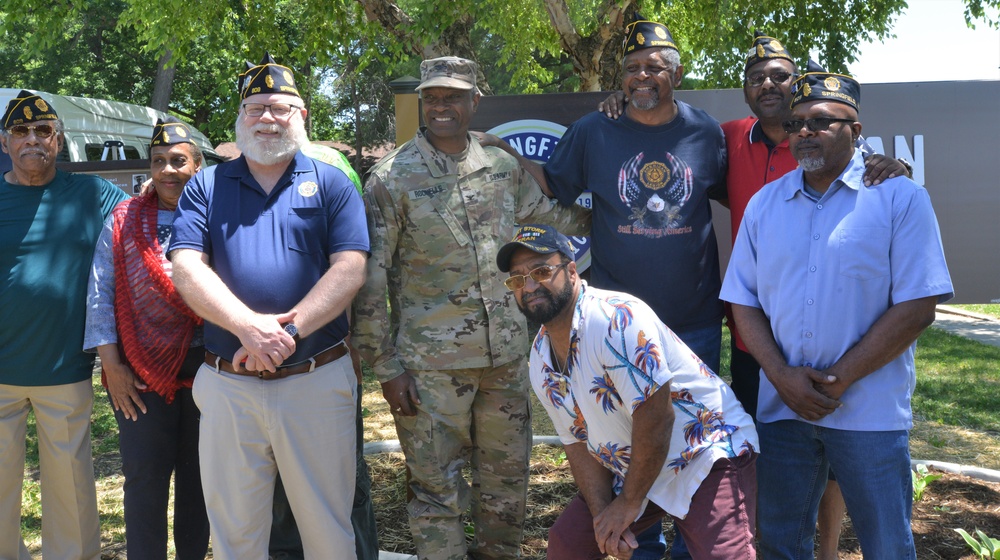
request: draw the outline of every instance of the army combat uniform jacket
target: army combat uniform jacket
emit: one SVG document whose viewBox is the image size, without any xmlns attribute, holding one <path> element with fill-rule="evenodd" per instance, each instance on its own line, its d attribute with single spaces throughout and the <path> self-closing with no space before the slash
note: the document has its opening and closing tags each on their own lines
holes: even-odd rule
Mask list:
<svg viewBox="0 0 1000 560">
<path fill-rule="evenodd" d="M 568 235 L 589 234 L 590 212 L 576 205 L 566 209 L 544 195 L 533 178 L 508 154 L 498 148 L 481 146 L 474 137 L 464 153 L 451 156 L 435 149 L 420 130 L 414 138 L 383 158 L 372 170 L 364 194 L 372 249 L 365 284 L 354 301 L 354 343 L 382 383 L 395 378 L 406 370 L 444 370 L 500 366 L 526 354 L 527 344 L 526 324 L 494 261 L 499 248 L 511 238 L 517 223 L 548 223 Z"/>
</svg>

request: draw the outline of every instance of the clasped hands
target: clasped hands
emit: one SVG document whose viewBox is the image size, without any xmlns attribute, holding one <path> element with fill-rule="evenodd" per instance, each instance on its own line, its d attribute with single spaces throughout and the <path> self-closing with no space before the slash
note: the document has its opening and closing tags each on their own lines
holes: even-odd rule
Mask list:
<svg viewBox="0 0 1000 560">
<path fill-rule="evenodd" d="M 293 337 L 284 330 L 284 325 L 294 320 L 296 313 L 293 311 L 281 314 L 254 314 L 237 335 L 242 345 L 233 356 L 232 363 L 236 371 L 264 371 L 275 372 L 287 358 L 293 354 L 296 348 L 296 343 Z"/>
<path fill-rule="evenodd" d="M 595 516 L 593 522 L 596 541 L 601 552 L 620 560 L 627 560 L 631 558 L 633 552 L 638 546 L 637 538 L 629 528 L 641 513 L 641 503 L 637 505 L 628 503 L 620 494 L 612 500 L 599 514 Z"/>
<path fill-rule="evenodd" d="M 789 408 L 805 420 L 818 421 L 838 409 L 842 404 L 839 400 L 848 387 L 848 383 L 834 375 L 804 366 L 785 366 L 773 374 L 767 376 L 782 400 Z"/>
</svg>

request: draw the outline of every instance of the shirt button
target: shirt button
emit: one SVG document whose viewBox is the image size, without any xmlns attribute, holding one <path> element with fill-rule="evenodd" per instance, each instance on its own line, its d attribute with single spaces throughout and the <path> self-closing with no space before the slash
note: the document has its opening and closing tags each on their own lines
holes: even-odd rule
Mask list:
<svg viewBox="0 0 1000 560">
<path fill-rule="evenodd" d="M 810 368 L 812 367 L 812 363 L 810 362 L 805 363 L 806 367 L 810 367 Z"/>
<path fill-rule="evenodd" d="M 772 166 L 768 169 L 772 172 L 776 171 L 774 170 L 776 169 Z"/>
<path fill-rule="evenodd" d="M 814 234 L 813 238 L 814 240 L 818 240 L 820 237 L 820 235 L 818 234 Z"/>
<path fill-rule="evenodd" d="M 814 300 L 810 298 L 811 299 L 807 299 L 807 303 L 808 305 L 812 305 L 814 304 Z"/>
<path fill-rule="evenodd" d="M 817 209 L 823 209 L 823 205 L 821 204 L 817 204 Z"/>
<path fill-rule="evenodd" d="M 805 337 L 808 338 L 812 338 L 813 334 L 813 333 L 807 331 L 805 334 Z"/>
<path fill-rule="evenodd" d="M 811 266 L 809 270 L 811 272 L 815 272 L 817 268 L 816 266 Z"/>
</svg>

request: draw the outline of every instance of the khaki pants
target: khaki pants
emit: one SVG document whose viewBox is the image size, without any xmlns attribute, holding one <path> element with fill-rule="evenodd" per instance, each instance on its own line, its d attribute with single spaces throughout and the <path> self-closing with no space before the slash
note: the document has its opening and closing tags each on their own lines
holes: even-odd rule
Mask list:
<svg viewBox="0 0 1000 560">
<path fill-rule="evenodd" d="M 193 389 L 194 399 L 202 414 L 199 445 L 202 482 L 210 523 L 214 558 L 221 560 L 267 559 L 275 479 L 279 471 L 304 544 L 305 559 L 355 559 L 355 546 L 351 519 L 356 475 L 355 444 L 356 378 L 348 355 L 308 373 L 275 380 L 264 380 L 220 372 L 205 364 L 198 372 Z"/>
<path fill-rule="evenodd" d="M 42 555 L 47 560 L 91 560 L 100 558 L 100 534 L 90 437 L 90 421 L 93 403 L 91 379 L 75 383 L 53 386 L 24 386 L 0 385 L 0 560 L 31 560 L 20 534 L 21 500 L 25 458 L 26 421 L 29 410 L 34 410 L 37 426 L 42 494 Z"/>
</svg>

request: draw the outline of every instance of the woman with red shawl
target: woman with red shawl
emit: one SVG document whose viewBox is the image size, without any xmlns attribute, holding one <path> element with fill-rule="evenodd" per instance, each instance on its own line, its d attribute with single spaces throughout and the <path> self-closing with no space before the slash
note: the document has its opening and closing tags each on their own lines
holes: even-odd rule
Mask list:
<svg viewBox="0 0 1000 560">
<path fill-rule="evenodd" d="M 183 123 L 157 121 L 150 146 L 152 191 L 118 204 L 107 222 L 96 247 L 89 286 L 85 349 L 99 353 L 102 365 L 102 382 L 113 406 L 119 428 L 124 486 L 124 511 L 129 558 L 167 559 L 167 517 L 170 477 L 175 474 L 174 539 L 177 560 L 204 559 L 208 547 L 209 527 L 200 480 L 198 448 L 199 412 L 191 396 L 192 381 L 204 358 L 201 320 L 185 305 L 171 282 L 171 266 L 164 253 L 169 244 L 176 205 L 187 182 L 201 167 L 202 153 L 191 141 L 191 130 Z"/>
</svg>

